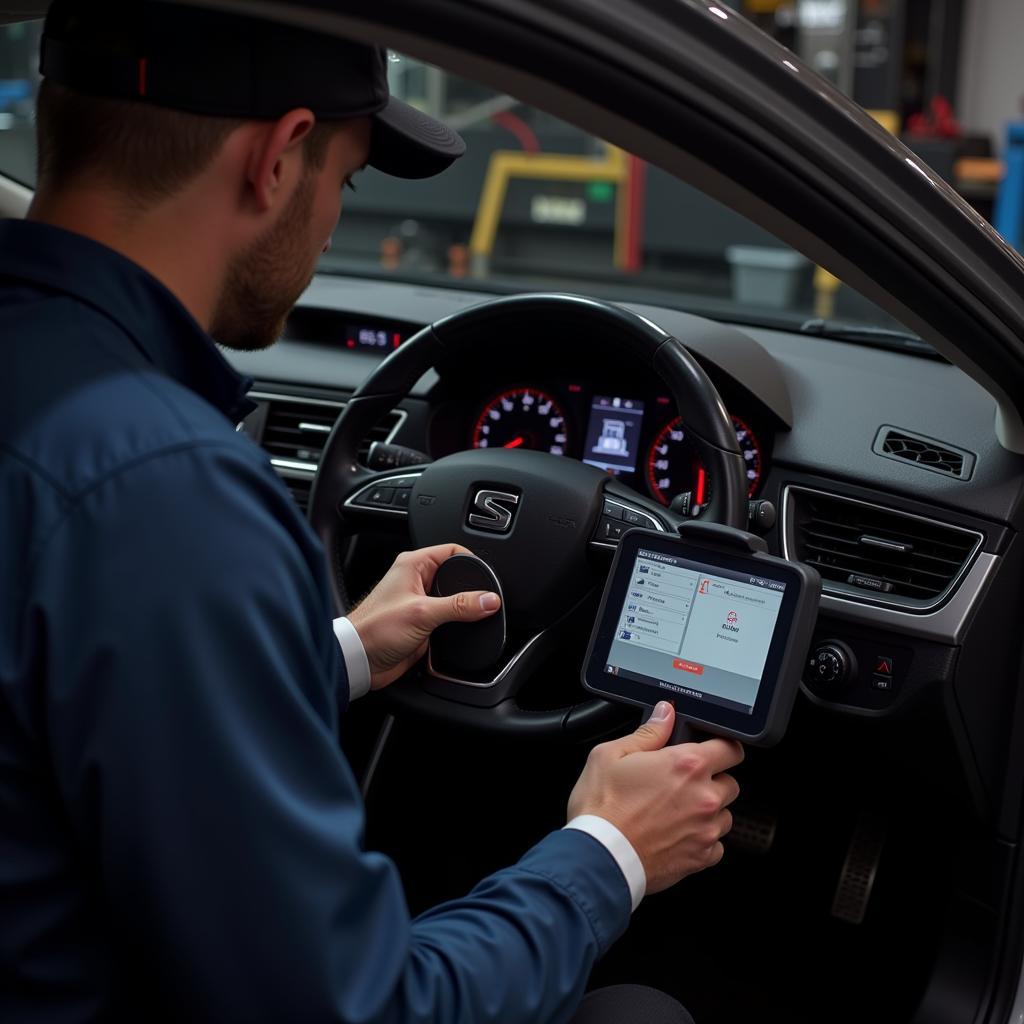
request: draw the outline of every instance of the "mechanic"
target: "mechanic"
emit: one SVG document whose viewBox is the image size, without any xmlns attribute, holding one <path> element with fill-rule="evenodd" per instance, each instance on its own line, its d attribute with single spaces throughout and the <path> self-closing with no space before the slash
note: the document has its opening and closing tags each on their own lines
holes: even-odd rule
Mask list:
<svg viewBox="0 0 1024 1024">
<path fill-rule="evenodd" d="M 404 553 L 361 605 L 334 624 L 324 552 L 261 451 L 234 428 L 249 409 L 247 386 L 214 347 L 262 348 L 277 339 L 339 217 L 341 186 L 365 164 L 404 178 L 443 171 L 465 148 L 456 133 L 388 96 L 385 51 L 277 25 L 166 4 L 57 1 L 45 25 L 38 115 L 39 185 L 27 220 L 0 223 L 0 508 L 5 534 L 0 567 L 0 1020 L 12 1021 L 119 1019 L 563 1022 L 577 1012 L 592 965 L 623 931 L 640 899 L 720 860 L 742 749 L 722 740 L 666 748 L 675 713 L 667 703 L 637 732 L 595 748 L 569 800 L 569 823 L 465 896 L 410 920 L 394 864 L 362 847 L 363 811 L 358 787 L 339 747 L 337 721 L 349 701 L 406 673 L 439 623 L 480 619 L 498 607 L 494 593 L 428 598 L 433 573 L 456 545 Z M 579 1012 L 588 1020 L 689 1020 L 678 1003 L 639 987 L 617 1002 L 592 992 Z"/>
</svg>

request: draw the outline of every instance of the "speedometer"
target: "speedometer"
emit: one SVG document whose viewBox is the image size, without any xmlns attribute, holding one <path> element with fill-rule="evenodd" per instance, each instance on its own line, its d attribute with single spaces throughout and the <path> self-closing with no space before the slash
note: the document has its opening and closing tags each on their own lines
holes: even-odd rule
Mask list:
<svg viewBox="0 0 1024 1024">
<path fill-rule="evenodd" d="M 712 482 L 697 456 L 695 448 L 687 438 L 681 417 L 675 417 L 660 430 L 649 449 L 646 466 L 647 486 L 653 496 L 666 505 L 678 494 L 689 491 L 691 495 L 691 510 L 696 514 L 709 500 Z M 748 425 L 734 414 L 731 418 L 736 430 L 737 441 L 745 462 L 745 470 L 748 483 L 748 496 L 753 497 L 760 485 L 762 473 L 762 451 L 760 443 Z"/>
<path fill-rule="evenodd" d="M 565 454 L 568 441 L 566 418 L 563 410 L 552 396 L 538 389 L 526 387 L 507 390 L 496 396 L 485 405 L 477 419 L 471 440 L 473 448 L 524 448 L 559 455 Z"/>
</svg>

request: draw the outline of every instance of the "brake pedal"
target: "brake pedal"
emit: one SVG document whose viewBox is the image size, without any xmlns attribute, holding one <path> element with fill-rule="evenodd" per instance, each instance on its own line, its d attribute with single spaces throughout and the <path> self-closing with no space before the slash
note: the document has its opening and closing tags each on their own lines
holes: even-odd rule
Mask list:
<svg viewBox="0 0 1024 1024">
<path fill-rule="evenodd" d="M 759 809 L 747 807 L 733 810 L 733 825 L 725 840 L 729 847 L 754 855 L 763 855 L 769 852 L 774 842 L 777 828 L 777 818 L 773 813 Z"/>
<path fill-rule="evenodd" d="M 851 839 L 837 885 L 831 909 L 831 917 L 858 926 L 864 920 L 873 888 L 883 848 L 886 832 L 882 822 L 870 815 L 864 813 L 858 821 Z"/>
</svg>

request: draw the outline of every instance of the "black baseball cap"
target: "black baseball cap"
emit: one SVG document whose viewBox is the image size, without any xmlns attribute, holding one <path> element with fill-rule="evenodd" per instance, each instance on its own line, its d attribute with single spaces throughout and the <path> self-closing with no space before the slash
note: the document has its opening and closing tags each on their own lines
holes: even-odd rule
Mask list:
<svg viewBox="0 0 1024 1024">
<path fill-rule="evenodd" d="M 387 50 L 266 20 L 155 0 L 54 0 L 45 21 L 40 60 L 40 74 L 72 90 L 89 95 L 135 101 L 201 115 L 270 121 L 299 106 L 311 109 L 319 121 L 338 121 L 367 115 L 373 119 L 368 164 L 385 173 L 404 178 L 425 178 L 443 171 L 465 152 L 464 140 L 445 124 L 388 94 Z"/>
</svg>

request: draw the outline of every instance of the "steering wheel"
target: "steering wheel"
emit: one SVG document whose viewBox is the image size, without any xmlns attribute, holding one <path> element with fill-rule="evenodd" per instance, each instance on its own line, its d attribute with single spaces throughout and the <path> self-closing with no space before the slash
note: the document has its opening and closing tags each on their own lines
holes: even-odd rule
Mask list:
<svg viewBox="0 0 1024 1024">
<path fill-rule="evenodd" d="M 412 547 L 459 542 L 486 561 L 501 581 L 509 638 L 501 662 L 490 672 L 479 674 L 441 672 L 428 661 L 424 678 L 391 685 L 386 693 L 399 707 L 494 732 L 539 738 L 594 735 L 619 721 L 622 710 L 592 696 L 564 708 L 535 712 L 519 706 L 517 695 L 524 681 L 545 661 L 570 623 L 593 611 L 592 598 L 608 572 L 609 557 L 623 531 L 635 526 L 673 532 L 684 518 L 630 490 L 599 469 L 567 457 L 527 450 L 481 449 L 458 452 L 428 464 L 374 473 L 360 464 L 356 451 L 373 426 L 410 393 L 417 381 L 437 364 L 468 356 L 473 348 L 512 335 L 522 337 L 542 325 L 581 350 L 595 335 L 609 338 L 623 353 L 653 370 L 670 392 L 687 427 L 687 436 L 714 483 L 704 517 L 741 529 L 747 525 L 746 472 L 732 423 L 716 388 L 682 343 L 645 318 L 620 306 L 574 295 L 526 294 L 485 302 L 427 326 L 381 362 L 346 404 L 328 437 L 310 496 L 310 521 L 327 550 L 336 606 L 342 615 L 348 604 L 339 568 L 346 541 L 364 528 L 386 522 L 406 526 Z"/>
</svg>

